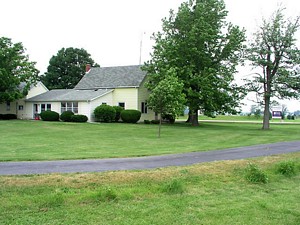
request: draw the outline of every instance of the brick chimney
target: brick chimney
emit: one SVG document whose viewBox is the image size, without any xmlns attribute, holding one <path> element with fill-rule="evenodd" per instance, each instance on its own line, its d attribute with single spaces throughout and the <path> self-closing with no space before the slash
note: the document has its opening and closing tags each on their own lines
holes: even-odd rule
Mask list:
<svg viewBox="0 0 300 225">
<path fill-rule="evenodd" d="M 90 71 L 91 67 L 91 64 L 86 64 L 86 73 Z"/>
</svg>

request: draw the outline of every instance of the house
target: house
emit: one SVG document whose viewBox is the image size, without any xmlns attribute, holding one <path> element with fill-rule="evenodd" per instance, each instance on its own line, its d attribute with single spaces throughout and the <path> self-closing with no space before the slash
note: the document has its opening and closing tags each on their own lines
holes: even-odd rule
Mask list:
<svg viewBox="0 0 300 225">
<path fill-rule="evenodd" d="M 25 99 L 26 104 L 26 108 L 31 109 L 23 118 L 26 119 L 34 119 L 36 115 L 46 110 L 50 110 L 58 112 L 60 114 L 65 111 L 72 111 L 76 114 L 86 115 L 89 121 L 95 121 L 94 113 L 94 109 L 101 104 L 107 104 L 113 106 L 117 105 L 122 107 L 125 109 L 135 109 L 142 112 L 141 121 L 146 119 L 151 120 L 155 117 L 154 112 L 148 109 L 146 103 L 149 93 L 149 92 L 144 86 L 146 78 L 146 72 L 142 71 L 140 66 L 96 67 L 98 68 L 91 68 L 87 65 L 87 70 L 84 76 L 75 87 L 74 89 L 62 89 L 46 91 L 34 96 Z"/>
<path fill-rule="evenodd" d="M 8 102 L 0 104 L 0 114 L 16 114 L 18 119 L 30 119 L 34 118 L 33 115 L 33 110 L 32 105 L 27 103 L 26 100 L 38 95 L 45 93 L 49 91 L 43 84 L 42 82 L 38 82 L 36 85 L 32 85 L 29 90 L 27 96 L 21 99 L 12 102 Z"/>
</svg>

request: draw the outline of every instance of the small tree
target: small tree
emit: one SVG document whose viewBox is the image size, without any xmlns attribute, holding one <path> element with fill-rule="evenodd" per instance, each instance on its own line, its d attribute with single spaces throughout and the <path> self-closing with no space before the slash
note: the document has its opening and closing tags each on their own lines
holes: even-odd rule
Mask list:
<svg viewBox="0 0 300 225">
<path fill-rule="evenodd" d="M 278 9 L 269 21 L 263 20 L 263 24 L 255 35 L 254 40 L 250 45 L 247 58 L 251 61 L 253 67 L 257 67 L 261 68 L 261 73 L 256 73 L 254 78 L 247 81 L 247 89 L 256 93 L 263 98 L 264 112 L 263 125 L 262 129 L 269 129 L 270 110 L 271 100 L 272 97 L 276 97 L 280 99 L 288 98 L 299 98 L 300 82 L 300 73 L 299 69 L 300 57 L 300 51 L 297 49 L 295 35 L 300 25 L 300 17 L 298 17 L 293 21 L 285 19 L 283 13 L 283 9 Z"/>
<path fill-rule="evenodd" d="M 160 115 L 160 120 L 158 132 L 158 137 L 160 137 L 161 131 L 162 115 L 172 115 L 174 118 L 182 112 L 184 108 L 185 99 L 185 95 L 182 93 L 183 89 L 183 83 L 178 80 L 176 73 L 174 68 L 170 68 L 172 69 L 167 70 L 163 76 L 166 77 L 160 81 L 152 91 L 147 102 L 148 107 Z M 148 86 L 149 84 L 145 85 Z"/>
</svg>

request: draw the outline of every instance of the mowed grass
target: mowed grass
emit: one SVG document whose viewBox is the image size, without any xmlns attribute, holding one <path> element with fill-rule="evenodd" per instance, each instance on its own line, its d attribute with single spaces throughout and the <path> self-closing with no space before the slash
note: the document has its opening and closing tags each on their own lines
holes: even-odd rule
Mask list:
<svg viewBox="0 0 300 225">
<path fill-rule="evenodd" d="M 98 158 L 142 156 L 199 151 L 217 150 L 227 148 L 285 141 L 300 140 L 300 125 L 271 125 L 271 130 L 265 131 L 261 129 L 261 124 L 215 123 L 201 123 L 199 127 L 193 127 L 189 124 L 179 123 L 172 125 L 163 125 L 161 138 L 157 138 L 157 125 L 115 123 L 107 124 L 103 123 L 89 124 L 35 121 L 0 121 L 0 161 L 44 160 L 71 159 Z"/>
<path fill-rule="evenodd" d="M 107 225 L 114 224 L 122 225 L 165 224 L 217 224 L 245 224 L 249 225 L 266 224 L 283 224 L 296 225 L 300 224 L 300 152 L 290 154 L 273 156 L 254 159 L 208 163 L 184 167 L 175 167 L 143 171 L 125 171 L 100 173 L 35 175 L 27 176 L 0 176 L 0 224 L 103 224 Z M 267 184 L 257 183 L 251 183 L 245 179 L 245 172 L 249 162 L 258 166 L 269 178 Z M 278 164 L 291 160 L 295 164 L 296 172 L 291 176 L 287 176 L 277 173 Z"/>
</svg>

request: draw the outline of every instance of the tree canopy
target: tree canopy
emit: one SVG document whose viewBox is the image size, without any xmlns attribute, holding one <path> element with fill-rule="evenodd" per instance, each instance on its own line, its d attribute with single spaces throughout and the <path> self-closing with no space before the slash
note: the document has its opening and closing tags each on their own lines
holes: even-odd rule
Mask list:
<svg viewBox="0 0 300 225">
<path fill-rule="evenodd" d="M 95 63 L 90 54 L 86 50 L 82 49 L 75 48 L 69 47 L 71 48 L 63 48 L 59 50 L 57 54 L 50 59 L 49 64 L 47 71 L 42 78 L 43 83 L 50 89 L 71 89 L 75 87 L 75 86 L 85 74 L 86 70 L 86 65 L 89 64 L 93 67 L 99 67 L 99 65 Z"/>
<path fill-rule="evenodd" d="M 255 32 L 254 38 L 249 47 L 247 57 L 255 68 L 260 68 L 260 72 L 256 73 L 253 79 L 248 79 L 246 86 L 249 91 L 256 92 L 261 98 L 261 103 L 264 107 L 264 112 L 263 129 L 269 129 L 270 109 L 272 98 L 284 99 L 295 98 L 299 98 L 300 84 L 300 73 L 299 69 L 300 59 L 300 50 L 297 49 L 295 35 L 299 28 L 300 16 L 293 20 L 284 18 L 283 9 L 277 9 L 269 20 L 262 19 L 264 20 L 256 33 Z"/>
<path fill-rule="evenodd" d="M 155 43 L 152 59 L 144 65 L 143 69 L 148 72 L 152 85 L 149 89 L 153 89 L 160 80 L 164 79 L 163 72 L 171 68 L 174 68 L 179 79 L 184 85 L 184 90 L 189 108 L 192 113 L 192 125 L 198 125 L 198 110 L 209 116 L 219 112 L 234 112 L 238 105 L 238 101 L 241 97 L 239 88 L 233 83 L 237 65 L 240 61 L 242 55 L 243 45 L 245 38 L 245 32 L 238 27 L 226 22 L 227 11 L 223 0 L 191 0 L 181 4 L 177 13 L 171 10 L 168 18 L 163 19 L 162 30 L 153 35 Z"/>
<path fill-rule="evenodd" d="M 26 95 L 31 85 L 35 84 L 38 79 L 38 75 L 39 71 L 35 67 L 36 62 L 30 62 L 28 55 L 25 54 L 25 49 L 21 43 L 13 43 L 10 38 L 2 37 L 0 39 L 0 103 L 13 101 L 17 99 L 21 98 Z"/>
</svg>

